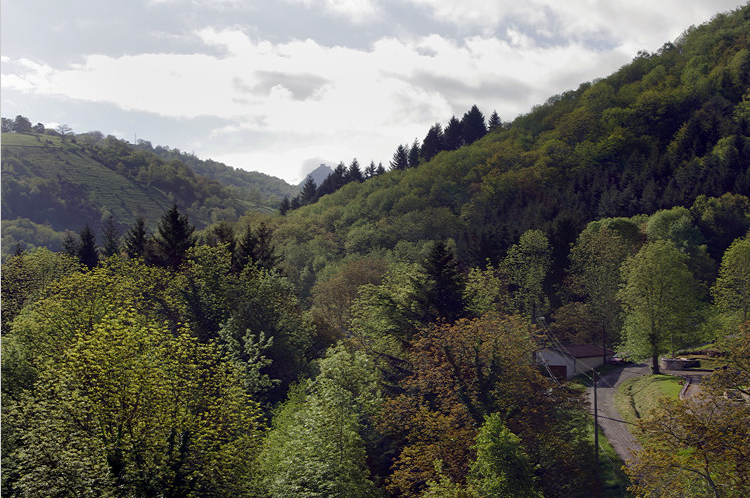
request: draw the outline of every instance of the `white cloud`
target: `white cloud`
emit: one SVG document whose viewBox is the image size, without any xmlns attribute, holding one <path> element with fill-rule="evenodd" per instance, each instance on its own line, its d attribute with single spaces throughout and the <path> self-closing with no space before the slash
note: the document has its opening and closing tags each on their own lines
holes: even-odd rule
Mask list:
<svg viewBox="0 0 750 498">
<path fill-rule="evenodd" d="M 379 8 L 373 0 L 286 0 L 287 2 L 300 4 L 310 9 L 322 9 L 327 12 L 347 18 L 351 21 L 358 24 L 367 22 L 379 17 L 381 13 Z"/>
</svg>

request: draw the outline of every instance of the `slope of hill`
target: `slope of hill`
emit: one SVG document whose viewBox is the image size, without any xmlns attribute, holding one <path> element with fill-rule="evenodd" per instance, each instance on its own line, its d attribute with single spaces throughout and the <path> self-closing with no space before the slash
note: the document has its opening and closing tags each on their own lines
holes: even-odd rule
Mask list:
<svg viewBox="0 0 750 498">
<path fill-rule="evenodd" d="M 226 186 L 231 187 L 238 198 L 248 201 L 257 206 L 268 206 L 276 208 L 284 197 L 293 197 L 299 193 L 300 187 L 295 185 L 291 185 L 281 179 L 263 173 L 235 168 L 210 159 L 202 160 L 195 156 L 172 148 L 160 146 L 153 147 L 149 142 L 139 141 L 137 148 L 152 152 L 164 160 L 177 160 L 189 166 L 195 173 L 217 181 Z"/>
<path fill-rule="evenodd" d="M 731 13 L 717 15 L 711 23 L 691 29 L 673 43 L 667 43 L 656 54 L 640 53 L 632 62 L 610 76 L 553 97 L 504 129 L 497 129 L 475 143 L 452 152 L 443 152 L 417 168 L 391 172 L 360 184 L 353 183 L 311 205 L 289 214 L 279 225 L 278 236 L 292 273 L 299 272 L 301 283 L 311 284 L 306 267 L 329 273 L 342 259 L 360 258 L 372 253 L 417 254 L 427 240 L 455 239 L 460 259 L 468 266 L 498 260 L 526 229 L 537 228 L 547 233 L 553 246 L 558 273 L 564 264 L 571 243 L 587 223 L 598 218 L 635 215 L 680 205 L 689 207 L 699 195 L 719 196 L 726 192 L 750 195 L 750 5 Z"/>
<path fill-rule="evenodd" d="M 186 164 L 176 159 L 163 160 L 152 152 L 137 149 L 124 141 L 94 133 L 78 135 L 64 140 L 59 136 L 15 133 L 2 133 L 2 209 L 3 251 L 5 255 L 19 243 L 22 247 L 43 246 L 60 249 L 65 230 L 78 231 L 86 222 L 96 229 L 111 216 L 123 231 L 140 214 L 152 228 L 167 209 L 175 204 L 190 216 L 190 221 L 200 228 L 220 220 L 234 221 L 249 210 L 271 213 L 275 211 L 276 193 L 283 183 L 291 193 L 295 189 L 278 179 L 264 178 L 265 183 L 256 183 L 254 197 L 247 187 L 223 184 L 216 180 L 196 173 Z M 261 190 L 273 183 L 272 193 Z M 217 163 L 216 168 L 232 169 Z"/>
</svg>

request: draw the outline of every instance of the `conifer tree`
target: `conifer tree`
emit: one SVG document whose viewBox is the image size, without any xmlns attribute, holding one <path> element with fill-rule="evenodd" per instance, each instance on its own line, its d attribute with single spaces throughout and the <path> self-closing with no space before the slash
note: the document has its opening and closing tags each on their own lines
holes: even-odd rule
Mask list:
<svg viewBox="0 0 750 498">
<path fill-rule="evenodd" d="M 496 111 L 493 111 L 493 112 L 488 122 L 488 128 L 490 131 L 493 130 L 498 127 L 501 126 L 502 123 Z"/>
<path fill-rule="evenodd" d="M 424 139 L 420 152 L 421 158 L 426 162 L 430 160 L 441 151 L 445 149 L 444 136 L 441 124 L 437 123 L 431 127 Z"/>
<path fill-rule="evenodd" d="M 130 259 L 133 259 L 139 257 L 145 258 L 148 238 L 145 219 L 142 215 L 138 215 L 134 223 L 126 233 L 123 244 L 125 252 Z"/>
<path fill-rule="evenodd" d="M 285 196 L 280 203 L 279 208 L 279 212 L 283 217 L 290 210 L 291 206 L 290 202 L 288 197 Z"/>
<path fill-rule="evenodd" d="M 414 281 L 414 290 L 412 296 L 415 302 L 419 319 L 425 323 L 433 322 L 441 318 L 452 322 L 462 317 L 464 313 L 464 303 L 463 298 L 464 280 L 458 268 L 458 262 L 453 253 L 443 241 L 436 241 L 431 247 L 428 254 L 422 263 L 421 276 Z"/>
<path fill-rule="evenodd" d="M 412 145 L 409 149 L 408 158 L 408 168 L 415 168 L 419 165 L 421 153 L 419 142 L 416 138 Z"/>
<path fill-rule="evenodd" d="M 483 137 L 487 132 L 484 117 L 475 104 L 463 117 L 461 123 L 463 134 L 463 139 L 465 144 L 470 144 Z"/>
<path fill-rule="evenodd" d="M 444 140 L 445 150 L 451 151 L 459 148 L 464 144 L 462 124 L 454 115 L 450 120 L 444 131 Z"/>
<path fill-rule="evenodd" d="M 80 241 L 77 251 L 77 255 L 80 263 L 91 269 L 98 265 L 99 259 L 98 250 L 96 244 L 96 237 L 94 231 L 87 223 L 82 229 L 79 235 Z"/>
<path fill-rule="evenodd" d="M 195 227 L 189 223 L 188 216 L 180 213 L 175 204 L 162 218 L 157 227 L 158 235 L 155 240 L 160 264 L 174 270 L 178 269 L 183 260 L 187 250 L 194 246 L 196 242 L 195 236 L 193 234 Z"/>
<path fill-rule="evenodd" d="M 392 161 L 390 163 L 391 170 L 405 170 L 408 166 L 408 147 L 403 145 L 399 145 L 395 153 L 394 153 Z"/>
<path fill-rule="evenodd" d="M 109 216 L 103 227 L 102 238 L 102 251 L 105 257 L 109 257 L 118 254 L 120 249 L 120 232 L 114 220 L 113 216 Z"/>
<path fill-rule="evenodd" d="M 353 182 L 362 182 L 364 179 L 363 175 L 358 162 L 356 158 L 354 158 L 351 163 L 346 173 L 345 179 L 346 183 Z"/>
<path fill-rule="evenodd" d="M 371 161 L 369 165 L 365 168 L 364 174 L 364 178 L 367 179 L 371 178 L 377 175 L 377 168 L 374 162 L 375 161 Z"/>
<path fill-rule="evenodd" d="M 315 180 L 310 176 L 308 176 L 300 194 L 300 201 L 302 205 L 312 204 L 316 201 L 318 197 L 317 186 Z"/>
<path fill-rule="evenodd" d="M 382 163 L 383 162 L 379 163 L 377 168 L 376 171 L 376 175 L 374 176 L 379 176 L 385 174 L 386 172 L 386 170 Z"/>
</svg>

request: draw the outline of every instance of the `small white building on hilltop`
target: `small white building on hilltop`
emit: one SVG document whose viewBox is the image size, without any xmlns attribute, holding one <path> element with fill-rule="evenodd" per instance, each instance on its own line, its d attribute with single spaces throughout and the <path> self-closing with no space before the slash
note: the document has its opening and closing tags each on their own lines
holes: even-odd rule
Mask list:
<svg viewBox="0 0 750 498">
<path fill-rule="evenodd" d="M 603 358 L 602 350 L 602 346 L 591 344 L 581 344 L 561 347 L 548 347 L 538 350 L 535 354 L 536 363 L 556 377 L 561 378 L 570 379 L 580 374 L 601 366 L 610 360 L 614 353 L 607 349 Z"/>
</svg>

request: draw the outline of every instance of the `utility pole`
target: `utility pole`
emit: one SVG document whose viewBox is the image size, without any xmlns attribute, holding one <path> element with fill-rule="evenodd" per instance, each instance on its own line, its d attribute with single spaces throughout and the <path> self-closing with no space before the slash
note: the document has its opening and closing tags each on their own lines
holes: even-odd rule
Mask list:
<svg viewBox="0 0 750 498">
<path fill-rule="evenodd" d="M 597 392 L 597 373 L 596 369 L 593 369 L 593 386 L 594 408 L 594 435 L 595 457 L 595 480 L 598 490 L 599 482 L 599 453 L 598 430 L 598 415 Z"/>
</svg>

